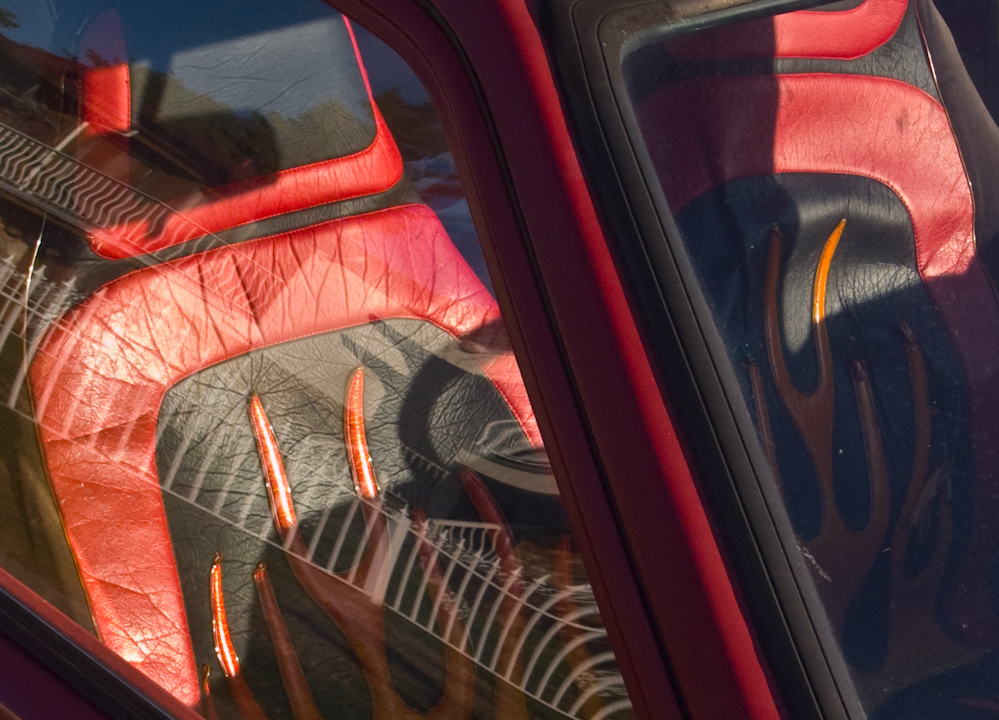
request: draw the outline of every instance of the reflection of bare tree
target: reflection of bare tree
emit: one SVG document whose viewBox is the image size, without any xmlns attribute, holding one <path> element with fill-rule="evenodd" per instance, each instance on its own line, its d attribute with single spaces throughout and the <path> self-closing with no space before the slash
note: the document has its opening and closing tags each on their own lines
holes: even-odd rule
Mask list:
<svg viewBox="0 0 999 720">
<path fill-rule="evenodd" d="M 74 58 L 60 56 L 26 45 L 15 42 L 0 34 L 0 121 L 12 125 L 42 142 L 55 142 L 63 127 L 72 127 L 76 122 L 75 114 L 66 113 L 63 104 L 65 99 L 64 88 L 67 84 L 71 85 L 78 72 L 79 66 Z M 4 11 L 0 7 L 0 27 L 3 22 L 2 15 Z"/>
<path fill-rule="evenodd" d="M 360 117 L 345 106 L 340 100 L 332 99 L 313 106 L 296 118 L 288 118 L 278 113 L 268 112 L 266 117 L 280 143 L 282 167 L 294 167 L 308 164 L 330 156 L 330 138 L 341 136 L 373 139 L 374 127 L 373 116 Z"/>
<path fill-rule="evenodd" d="M 396 87 L 379 94 L 376 98 L 376 103 L 392 132 L 404 161 L 409 162 L 437 156 L 450 151 L 439 114 L 431 102 L 416 105 L 404 99 Z"/>
<path fill-rule="evenodd" d="M 239 116 L 226 105 L 188 88 L 176 78 L 142 65 L 133 65 L 129 72 L 134 96 L 142 98 L 138 118 L 139 132 L 132 151 L 157 170 L 183 175 L 201 184 L 216 186 L 276 171 L 282 166 L 273 132 L 267 119 L 257 112 Z"/>
<path fill-rule="evenodd" d="M 0 27 L 7 29 L 19 28 L 21 26 L 16 21 L 16 14 L 12 11 L 8 9 L 0 7 Z"/>
</svg>

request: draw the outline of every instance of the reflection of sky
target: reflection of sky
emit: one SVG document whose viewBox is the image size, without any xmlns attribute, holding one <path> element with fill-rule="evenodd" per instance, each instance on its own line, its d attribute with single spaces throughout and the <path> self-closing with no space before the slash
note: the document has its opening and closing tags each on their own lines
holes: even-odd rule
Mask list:
<svg viewBox="0 0 999 720">
<path fill-rule="evenodd" d="M 75 50 L 82 29 L 107 9 L 114 8 L 120 14 L 129 43 L 130 59 L 140 60 L 160 71 L 167 71 L 173 54 L 186 48 L 194 48 L 339 17 L 330 7 L 320 0 L 242 0 L 238 3 L 200 0 L 117 0 L 0 0 L 0 6 L 13 12 L 20 27 L 3 30 L 3 34 L 16 41 L 58 53 Z"/>
<path fill-rule="evenodd" d="M 358 44 L 372 88 L 375 97 L 384 92 L 393 89 L 397 90 L 402 99 L 414 105 L 419 106 L 430 101 L 429 96 L 423 85 L 401 57 L 371 33 L 355 22 L 353 26 Z"/>
<path fill-rule="evenodd" d="M 169 73 L 187 89 L 225 104 L 235 112 L 245 114 L 258 110 L 264 113 L 275 112 L 287 118 L 298 117 L 311 107 L 336 99 L 346 103 L 359 119 L 364 119 L 361 109 L 364 98 L 345 98 L 344 90 L 356 86 L 353 52 L 342 20 L 337 15 L 331 18 L 183 50 L 172 54 Z M 163 119 L 185 115 L 186 106 L 175 104 L 165 97 Z"/>
<path fill-rule="evenodd" d="M 127 38 L 130 58 L 149 62 L 155 70 L 165 71 L 169 69 L 172 58 L 188 49 L 201 48 L 255 36 L 262 36 L 319 21 L 332 21 L 339 16 L 320 0 L 242 0 L 238 3 L 197 0 L 171 0 L 165 3 L 146 0 L 123 0 L 112 4 L 119 10 Z M 98 0 L 94 8 L 110 6 Z M 81 0 L 71 0 L 72 4 L 78 4 Z"/>
<path fill-rule="evenodd" d="M 49 50 L 59 50 L 50 46 L 50 42 L 55 28 L 55 20 L 54 9 L 49 1 L 43 0 L 3 0 L 0 6 L 11 11 L 15 14 L 15 21 L 19 24 L 20 28 L 2 29 L 3 34 L 17 42 Z"/>
</svg>

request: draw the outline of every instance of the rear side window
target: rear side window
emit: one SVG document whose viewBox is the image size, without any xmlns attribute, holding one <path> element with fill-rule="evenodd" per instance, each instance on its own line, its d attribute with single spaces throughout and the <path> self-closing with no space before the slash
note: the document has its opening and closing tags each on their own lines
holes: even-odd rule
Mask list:
<svg viewBox="0 0 999 720">
<path fill-rule="evenodd" d="M 988 48 L 956 40 L 996 32 L 994 8 L 968 3 L 963 13 L 948 6 L 954 34 L 930 1 L 868 0 L 727 24 L 723 13 L 694 18 L 623 10 L 600 28 L 617 38 L 604 48 L 616 100 L 653 209 L 716 367 L 728 414 L 739 427 L 739 443 L 770 507 L 767 534 L 777 528 L 810 614 L 810 635 L 821 643 L 809 657 L 831 669 L 840 706 L 852 717 L 970 717 L 997 709 L 994 656 L 996 644 L 996 398 L 995 345 L 999 338 L 994 167 L 981 159 L 994 156 L 997 133 L 984 61 Z"/>
</svg>

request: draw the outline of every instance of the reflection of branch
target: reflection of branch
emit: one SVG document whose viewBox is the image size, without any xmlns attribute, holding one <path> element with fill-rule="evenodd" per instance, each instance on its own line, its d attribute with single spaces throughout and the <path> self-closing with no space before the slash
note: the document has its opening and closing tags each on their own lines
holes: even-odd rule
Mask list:
<svg viewBox="0 0 999 720">
<path fill-rule="evenodd" d="M 7 29 L 15 29 L 20 27 L 19 23 L 16 22 L 17 15 L 11 10 L 4 8 L 0 8 L 0 27 Z"/>
</svg>

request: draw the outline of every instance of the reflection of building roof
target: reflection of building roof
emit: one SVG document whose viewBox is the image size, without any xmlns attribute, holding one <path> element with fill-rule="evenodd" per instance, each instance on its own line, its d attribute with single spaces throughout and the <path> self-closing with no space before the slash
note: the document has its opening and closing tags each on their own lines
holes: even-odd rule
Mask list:
<svg viewBox="0 0 999 720">
<path fill-rule="evenodd" d="M 39 75 L 40 79 L 59 85 L 62 77 L 67 74 L 78 75 L 82 67 L 76 58 L 53 54 L 45 50 L 16 42 L 0 33 L 0 54 L 22 63 Z"/>
</svg>

